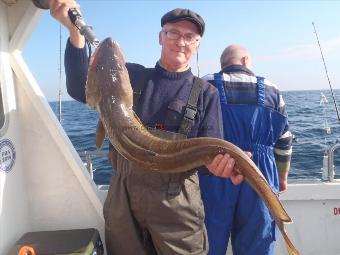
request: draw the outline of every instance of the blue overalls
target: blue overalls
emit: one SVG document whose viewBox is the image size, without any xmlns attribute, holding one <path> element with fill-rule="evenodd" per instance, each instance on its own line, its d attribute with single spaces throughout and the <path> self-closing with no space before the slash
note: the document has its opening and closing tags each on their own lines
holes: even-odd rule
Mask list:
<svg viewBox="0 0 340 255">
<path fill-rule="evenodd" d="M 231 231 L 231 240 L 234 255 L 261 255 L 274 254 L 274 245 L 276 228 L 275 223 L 266 206 L 261 199 L 245 180 L 239 185 L 235 186 L 229 179 L 224 179 L 219 177 L 206 175 L 200 175 L 200 183 L 202 198 L 204 203 L 206 216 L 205 222 L 207 227 L 209 244 L 210 248 L 209 255 L 225 255 L 227 248 L 229 237 Z M 264 175 L 275 193 L 278 193 L 279 185 L 278 174 L 274 156 L 273 147 L 282 133 L 287 122 L 287 117 L 272 109 L 264 106 L 265 92 L 264 78 L 257 77 L 257 105 L 235 104 L 228 104 L 223 83 L 221 74 L 214 74 L 215 85 L 219 90 L 223 117 L 224 133 L 224 139 L 238 146 L 245 151 L 250 151 L 252 154 L 252 159 Z"/>
</svg>

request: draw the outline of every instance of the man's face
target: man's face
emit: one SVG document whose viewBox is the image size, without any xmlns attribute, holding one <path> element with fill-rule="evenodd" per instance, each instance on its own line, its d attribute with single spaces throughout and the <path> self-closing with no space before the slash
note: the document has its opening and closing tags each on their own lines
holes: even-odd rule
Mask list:
<svg viewBox="0 0 340 255">
<path fill-rule="evenodd" d="M 163 26 L 159 36 L 159 42 L 162 47 L 161 58 L 161 65 L 170 71 L 180 71 L 187 67 L 193 55 L 197 52 L 199 45 L 200 36 L 197 27 L 192 22 L 186 21 L 181 21 L 174 23 L 167 23 Z M 179 39 L 173 39 L 174 35 L 178 37 L 179 34 Z M 188 43 L 191 37 L 192 42 Z"/>
</svg>

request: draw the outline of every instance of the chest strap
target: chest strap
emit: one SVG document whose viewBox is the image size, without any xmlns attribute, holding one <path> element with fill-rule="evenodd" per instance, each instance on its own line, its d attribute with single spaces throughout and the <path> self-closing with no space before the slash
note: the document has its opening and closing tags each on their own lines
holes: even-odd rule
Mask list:
<svg viewBox="0 0 340 255">
<path fill-rule="evenodd" d="M 227 104 L 227 98 L 224 86 L 223 77 L 223 75 L 219 73 L 215 73 L 214 76 L 214 83 L 216 88 L 218 89 L 220 97 L 220 101 L 221 105 L 226 104 Z M 264 78 L 262 77 L 257 76 L 257 90 L 256 88 L 257 96 L 257 105 L 261 105 L 262 106 L 264 105 L 265 97 L 265 89 Z"/>
<path fill-rule="evenodd" d="M 195 117 L 197 113 L 197 107 L 198 99 L 202 86 L 202 81 L 199 77 L 194 77 L 193 84 L 185 110 L 184 115 L 179 128 L 178 133 L 185 135 L 187 137 L 189 135 L 194 122 Z M 148 82 L 155 68 L 146 68 L 142 70 L 144 71 L 140 71 L 135 79 L 136 80 L 133 92 L 133 109 L 136 113 L 136 111 L 141 94 Z"/>
<path fill-rule="evenodd" d="M 202 88 L 203 82 L 200 78 L 194 76 L 193 83 L 187 104 L 185 110 L 184 115 L 179 128 L 178 133 L 180 133 L 188 137 L 188 134 L 189 135 L 194 122 L 195 117 L 197 113 L 197 105 L 200 92 Z"/>
<path fill-rule="evenodd" d="M 264 78 L 262 77 L 257 76 L 256 79 L 257 77 L 257 104 L 262 106 L 264 105 L 265 97 L 265 89 Z"/>
<path fill-rule="evenodd" d="M 214 84 L 216 88 L 217 88 L 219 92 L 220 100 L 221 105 L 226 104 L 227 104 L 227 100 L 224 86 L 222 74 L 218 73 L 215 73 L 214 76 Z"/>
</svg>

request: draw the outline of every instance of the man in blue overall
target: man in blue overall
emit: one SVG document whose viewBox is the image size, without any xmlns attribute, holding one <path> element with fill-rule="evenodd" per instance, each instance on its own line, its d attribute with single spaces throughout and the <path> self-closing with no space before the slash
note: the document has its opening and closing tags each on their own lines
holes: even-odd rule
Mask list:
<svg viewBox="0 0 340 255">
<path fill-rule="evenodd" d="M 220 59 L 222 70 L 218 73 L 203 77 L 219 89 L 222 110 L 225 140 L 230 141 L 244 150 L 252 153 L 252 158 L 264 175 L 275 193 L 284 192 L 287 187 L 287 177 L 290 166 L 292 135 L 289 128 L 285 104 L 277 87 L 266 79 L 260 77 L 256 77 L 250 69 L 251 63 L 251 58 L 246 49 L 236 45 L 231 45 L 225 49 Z M 210 175 L 200 175 L 200 186 L 206 214 L 206 224 L 210 248 L 209 255 L 225 255 L 230 234 L 233 252 L 234 255 L 261 255 L 274 254 L 275 228 L 275 223 L 264 203 L 251 187 L 245 182 L 235 186 L 229 180 Z"/>
<path fill-rule="evenodd" d="M 197 169 L 182 173 L 165 174 L 143 169 L 129 161 L 119 154 L 111 146 L 110 153 L 110 160 L 116 171 L 111 180 L 110 186 L 103 210 L 105 221 L 105 238 L 108 255 L 153 255 L 157 254 L 168 255 L 206 255 L 208 250 L 207 234 L 204 224 L 204 211 L 199 188 Z M 197 51 L 205 29 L 205 24 L 203 18 L 192 10 L 178 8 L 168 12 L 161 18 L 159 36 L 159 43 L 161 47 L 160 57 L 153 68 L 147 68 L 135 63 L 126 63 L 134 94 L 134 109 L 140 120 L 158 136 L 167 139 L 182 139 L 188 137 L 222 137 L 222 121 L 218 92 L 215 87 L 193 75 L 189 64 L 192 57 Z M 86 103 L 85 88 L 88 65 L 88 56 L 86 50 L 84 38 L 70 21 L 68 17 L 68 9 L 80 7 L 72 0 L 49 0 L 50 11 L 53 16 L 68 28 L 70 35 L 65 52 L 65 67 L 67 87 L 69 95 L 82 103 Z M 233 171 L 234 161 L 228 154 L 216 156 L 212 163 L 206 167 L 210 172 L 218 176 L 229 177 L 236 183 L 242 181 L 242 176 Z"/>
</svg>

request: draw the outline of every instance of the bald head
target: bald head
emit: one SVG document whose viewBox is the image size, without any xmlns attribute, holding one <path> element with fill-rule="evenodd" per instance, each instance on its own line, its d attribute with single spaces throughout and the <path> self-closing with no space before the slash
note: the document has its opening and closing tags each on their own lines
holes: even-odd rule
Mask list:
<svg viewBox="0 0 340 255">
<path fill-rule="evenodd" d="M 247 50 L 239 45 L 234 44 L 227 47 L 223 52 L 220 58 L 221 67 L 222 69 L 228 66 L 233 65 L 242 65 L 248 68 L 252 67 L 251 66 L 251 58 Z"/>
</svg>

